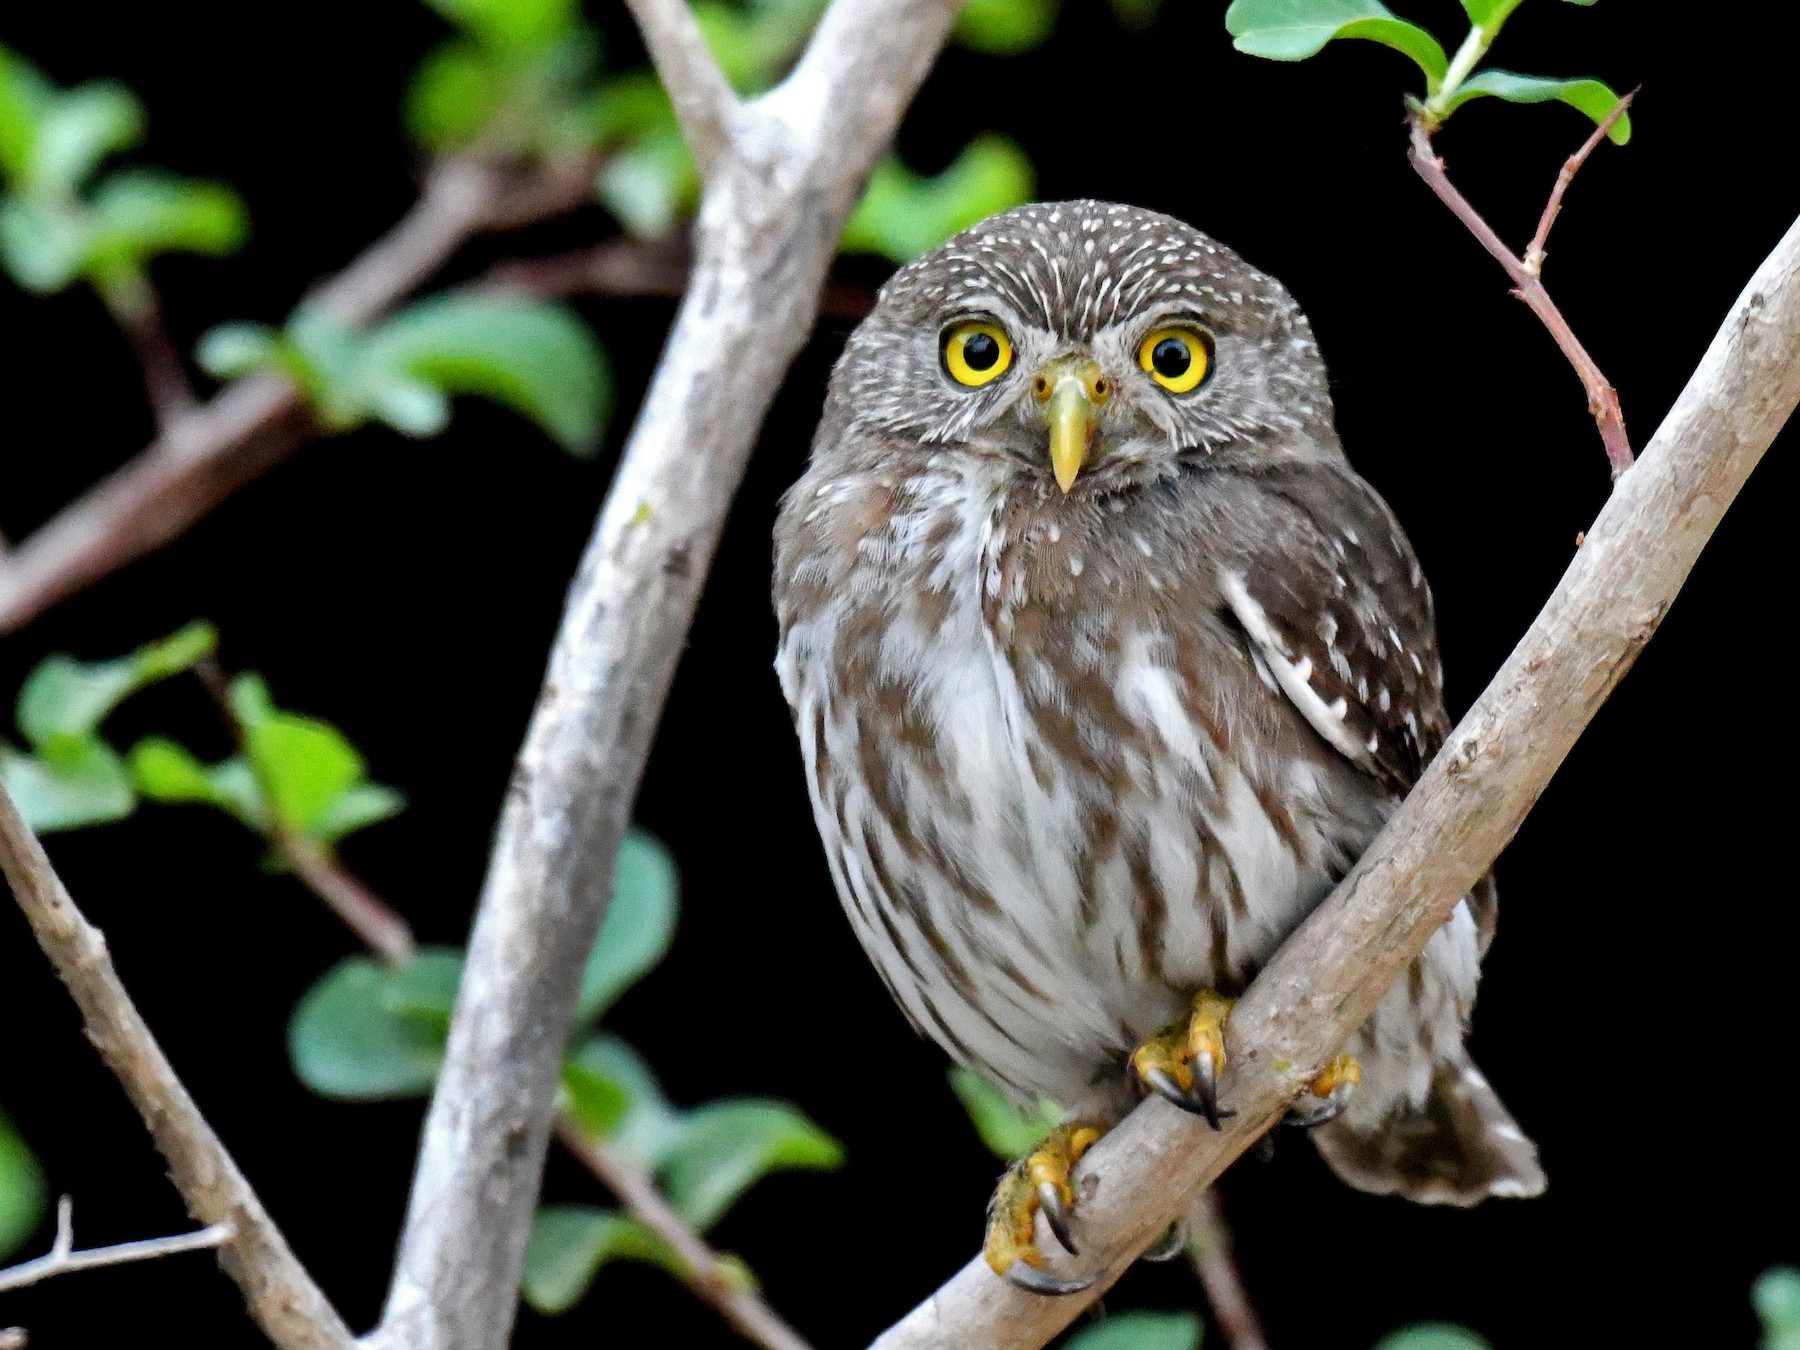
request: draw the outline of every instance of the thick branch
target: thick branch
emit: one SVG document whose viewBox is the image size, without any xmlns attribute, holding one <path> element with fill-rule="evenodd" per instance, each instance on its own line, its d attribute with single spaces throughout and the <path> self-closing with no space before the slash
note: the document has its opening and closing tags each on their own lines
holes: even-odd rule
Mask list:
<svg viewBox="0 0 1800 1350">
<path fill-rule="evenodd" d="M 582 964 L 604 914 L 615 856 L 704 577 L 761 420 L 792 358 L 810 332 L 822 283 L 848 213 L 954 20 L 957 0 L 836 0 L 792 75 L 774 92 L 737 113 L 733 152 L 717 165 L 696 225 L 693 279 L 570 594 L 539 703 L 519 759 L 478 913 L 443 1070 L 433 1099 L 381 1340 L 411 1350 L 494 1350 L 507 1336 Z"/>
<path fill-rule="evenodd" d="M 1576 739 L 1652 635 L 1726 509 L 1800 399 L 1800 221 L 1795 224 L 1753 277 L 1638 464 L 1621 478 L 1547 605 L 1405 802 L 1343 883 L 1288 941 L 1233 1009 L 1223 1096 L 1238 1113 L 1220 1133 L 1155 1097 L 1146 1102 L 1089 1152 L 1083 1166 L 1082 1267 L 1101 1278 L 1083 1295 L 1056 1300 L 1032 1295 L 996 1278 L 978 1258 L 874 1344 L 881 1350 L 980 1345 L 986 1350 L 1029 1350 L 1041 1346 L 1104 1290 L 1234 1158 L 1255 1141 L 1361 1022 L 1515 832 Z"/>
<path fill-rule="evenodd" d="M 1533 269 L 1524 260 L 1511 252 L 1488 223 L 1450 181 L 1432 147 L 1426 127 L 1415 117 L 1411 122 L 1409 160 L 1417 173 L 1506 271 L 1515 284 L 1515 293 L 1539 318 L 1576 371 L 1588 395 L 1589 410 L 1596 419 L 1615 479 L 1631 465 L 1633 457 L 1616 391 L 1576 337 Z"/>
<path fill-rule="evenodd" d="M 683 135 L 702 180 L 709 183 L 731 149 L 733 119 L 741 105 L 713 57 L 686 0 L 626 0 L 652 60 L 668 92 Z"/>
<path fill-rule="evenodd" d="M 0 786 L 0 866 L 39 943 L 81 1010 L 86 1032 L 144 1120 L 192 1216 L 208 1226 L 229 1225 L 233 1234 L 220 1249 L 221 1265 L 242 1290 L 252 1318 L 281 1350 L 348 1350 L 354 1343 L 347 1328 L 296 1257 L 175 1073 L 116 975 L 103 937 L 78 911 L 8 794 Z"/>
<path fill-rule="evenodd" d="M 232 383 L 203 405 L 173 419 L 147 449 L 0 558 L 0 635 L 17 629 L 53 605 L 130 562 L 172 541 L 244 485 L 258 478 L 319 433 L 297 389 L 283 377 L 258 374 Z M 533 195 L 533 185 L 513 183 L 492 167 L 466 160 L 450 160 L 433 171 L 416 206 L 385 236 L 311 298 L 311 302 L 353 326 L 365 325 L 437 271 L 464 241 L 492 224 L 514 224 L 511 202 L 516 191 Z M 546 215 L 569 209 L 582 198 L 559 178 L 557 195 L 533 199 Z"/>
<path fill-rule="evenodd" d="M 58 1201 L 57 1232 L 51 1251 L 44 1256 L 0 1271 L 0 1293 L 22 1288 L 59 1275 L 159 1258 L 193 1251 L 219 1248 L 232 1238 L 234 1230 L 230 1222 L 222 1222 L 194 1232 L 78 1251 L 73 1248 L 72 1207 L 69 1196 Z"/>
</svg>

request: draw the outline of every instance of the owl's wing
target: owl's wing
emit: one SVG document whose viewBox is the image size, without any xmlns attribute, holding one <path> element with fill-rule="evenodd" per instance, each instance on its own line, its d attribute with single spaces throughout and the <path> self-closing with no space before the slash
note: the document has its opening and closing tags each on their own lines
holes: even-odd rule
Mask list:
<svg viewBox="0 0 1800 1350">
<path fill-rule="evenodd" d="M 1220 568 L 1219 584 L 1227 606 L 1247 635 L 1260 672 L 1281 691 L 1326 742 L 1397 795 L 1412 786 L 1449 731 L 1431 595 L 1417 560 L 1391 512 L 1371 488 L 1347 469 L 1326 463 L 1257 477 L 1259 527 Z"/>
</svg>

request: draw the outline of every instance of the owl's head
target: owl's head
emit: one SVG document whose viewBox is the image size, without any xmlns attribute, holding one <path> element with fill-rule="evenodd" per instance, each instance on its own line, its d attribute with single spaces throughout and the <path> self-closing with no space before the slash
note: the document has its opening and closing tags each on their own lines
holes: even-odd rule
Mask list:
<svg viewBox="0 0 1800 1350">
<path fill-rule="evenodd" d="M 1079 485 L 1104 490 L 1157 476 L 1184 458 L 1261 462 L 1338 453 L 1324 371 L 1309 325 L 1284 287 L 1202 233 L 1166 215 L 1122 205 L 1078 201 L 1028 205 L 991 217 L 901 269 L 886 285 L 872 314 L 854 333 L 833 378 L 833 397 L 852 425 L 924 445 L 1005 457 L 1071 492 Z"/>
</svg>

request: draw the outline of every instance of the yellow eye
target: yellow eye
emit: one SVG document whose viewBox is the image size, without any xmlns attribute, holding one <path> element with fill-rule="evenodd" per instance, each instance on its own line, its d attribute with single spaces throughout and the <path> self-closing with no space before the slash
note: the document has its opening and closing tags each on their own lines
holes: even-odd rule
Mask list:
<svg viewBox="0 0 1800 1350">
<path fill-rule="evenodd" d="M 1010 367 L 1013 354 L 1012 346 L 1004 331 L 994 323 L 983 321 L 965 321 L 953 325 L 944 331 L 942 342 L 942 355 L 945 368 L 954 380 L 965 386 L 978 387 L 996 379 Z"/>
<path fill-rule="evenodd" d="M 1213 343 L 1210 335 L 1200 329 L 1188 326 L 1172 326 L 1155 330 L 1145 337 L 1139 351 L 1140 365 L 1159 385 L 1173 393 L 1186 393 L 1200 385 L 1210 372 L 1213 354 Z"/>
</svg>

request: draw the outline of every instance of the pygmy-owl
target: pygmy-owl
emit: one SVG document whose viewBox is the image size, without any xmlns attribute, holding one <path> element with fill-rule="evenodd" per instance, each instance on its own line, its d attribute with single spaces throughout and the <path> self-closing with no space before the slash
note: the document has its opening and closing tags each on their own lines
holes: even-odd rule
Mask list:
<svg viewBox="0 0 1800 1350">
<path fill-rule="evenodd" d="M 1035 1236 L 1038 1213 L 1070 1249 L 1068 1167 L 1141 1091 L 1155 1090 L 1217 1122 L 1222 1023 L 1232 998 L 1355 861 L 1448 732 L 1431 596 L 1409 543 L 1383 500 L 1348 466 L 1335 430 L 1325 371 L 1307 320 L 1283 287 L 1187 224 L 1138 208 L 1082 201 L 1024 206 L 983 222 L 896 273 L 837 363 L 807 472 L 785 497 L 776 529 L 777 668 L 800 737 L 810 798 L 840 898 L 861 941 L 907 1016 L 957 1060 L 1022 1100 L 1044 1094 L 1068 1108 L 1065 1124 L 1003 1180 L 990 1212 L 986 1253 L 995 1270 L 1048 1293 L 1080 1286 L 1050 1271 Z M 1473 889 L 1297 1109 L 1331 1168 L 1354 1187 L 1448 1205 L 1539 1193 L 1545 1182 L 1535 1154 L 1462 1045 L 1495 912 L 1488 880 Z"/>
</svg>

